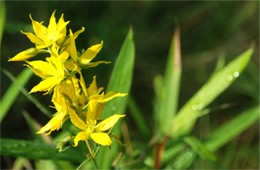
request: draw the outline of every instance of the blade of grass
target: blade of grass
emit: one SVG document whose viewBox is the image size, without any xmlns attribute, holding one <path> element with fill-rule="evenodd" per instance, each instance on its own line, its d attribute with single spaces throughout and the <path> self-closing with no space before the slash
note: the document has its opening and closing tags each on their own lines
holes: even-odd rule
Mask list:
<svg viewBox="0 0 260 170">
<path fill-rule="evenodd" d="M 13 101 L 18 94 L 20 90 L 24 96 L 29 100 L 44 114 L 49 117 L 52 117 L 52 115 L 48 108 L 47 108 L 43 105 L 41 103 L 38 99 L 29 94 L 29 93 L 24 87 L 24 85 L 29 79 L 32 75 L 32 71 L 28 69 L 26 69 L 20 74 L 25 73 L 24 74 L 21 78 L 21 81 L 19 78 L 20 75 L 16 78 L 8 71 L 4 69 L 2 70 L 4 73 L 13 83 L 10 90 L 10 95 L 8 92 L 4 97 L 7 96 L 8 99 L 4 99 L 3 97 L 3 104 L 1 102 L 0 105 L 1 107 L 2 105 L 6 107 L 4 102 L 6 100 L 10 102 Z M 1 115 L 0 117 L 0 123 L 1 121 Z M 8 104 L 11 105 L 12 103 Z M 11 101 L 9 101 L 10 99 Z M 8 91 L 9 93 L 9 90 Z"/>
<path fill-rule="evenodd" d="M 0 102 L 0 122 L 2 122 L 2 121 L 6 115 L 8 111 L 12 105 L 15 101 L 20 91 L 20 89 L 17 84 L 18 84 L 21 86 L 23 86 L 28 82 L 32 75 L 32 71 L 28 70 L 30 69 L 25 69 L 19 74 L 17 78 L 13 77 L 11 78 L 15 80 L 5 93 Z M 11 73 L 10 73 L 5 70 L 1 70 L 7 75 L 11 75 Z"/>
<path fill-rule="evenodd" d="M 176 27 L 170 47 L 168 57 L 165 75 L 163 81 L 163 86 L 161 90 L 161 96 L 155 100 L 158 102 L 158 109 L 155 113 L 155 119 L 157 122 L 159 133 L 163 132 L 164 133 L 169 129 L 171 122 L 171 121 L 175 114 L 178 106 L 179 89 L 181 76 L 181 60 L 180 33 L 180 29 Z"/>
<path fill-rule="evenodd" d="M 199 155 L 204 159 L 214 162 L 217 160 L 215 156 L 200 140 L 193 136 L 189 136 L 184 138 L 185 143 L 189 145 L 193 151 Z"/>
<path fill-rule="evenodd" d="M 245 111 L 234 118 L 220 127 L 210 134 L 210 135 L 207 139 L 205 144 L 210 150 L 215 151 L 237 136 L 252 125 L 253 124 L 259 119 L 259 115 L 260 111 L 259 110 L 259 106 L 255 106 L 255 107 L 250 108 Z"/>
<path fill-rule="evenodd" d="M 53 142 L 51 137 L 43 134 L 37 136 L 35 132 L 39 130 L 41 127 L 39 123 L 35 120 L 25 111 L 23 111 L 23 116 L 24 116 L 27 123 L 30 128 L 32 134 L 35 139 L 39 139 L 37 140 L 40 141 L 44 143 L 49 144 L 56 143 L 54 142 Z M 52 161 L 46 160 L 40 160 L 36 162 L 37 166 L 42 167 L 37 169 L 53 169 L 55 168 L 44 168 L 47 167 L 56 167 L 55 169 L 62 169 L 66 168 L 75 169 L 71 163 L 69 162 L 60 161 L 56 161 L 50 160 Z"/>
<path fill-rule="evenodd" d="M 185 104 L 179 112 L 177 116 L 172 120 L 172 126 L 170 130 L 168 130 L 168 135 L 174 137 L 187 133 L 191 130 L 195 123 L 197 119 L 201 114 L 201 111 L 208 105 L 226 89 L 234 82 L 234 80 L 238 78 L 241 73 L 247 65 L 250 59 L 253 52 L 252 47 L 232 61 L 225 67 L 212 76 L 204 86 Z"/>
<path fill-rule="evenodd" d="M 151 135 L 151 133 L 150 128 L 149 128 L 147 123 L 140 109 L 137 105 L 137 104 L 134 100 L 132 96 L 129 96 L 128 99 L 128 107 L 130 111 L 130 113 L 133 118 L 135 123 L 136 123 L 137 127 L 139 130 L 141 135 L 144 136 L 147 140 Z"/>
<path fill-rule="evenodd" d="M 4 155 L 18 157 L 18 156 L 27 158 L 35 160 L 42 159 L 61 160 L 65 160 L 74 162 L 79 163 L 83 161 L 85 157 L 83 153 L 78 151 L 74 149 L 69 149 L 63 152 L 59 153 L 55 147 L 56 146 L 51 146 L 46 144 L 22 140 L 6 139 L 0 139 L 0 143 L 1 143 L 0 147 L 0 151 L 1 155 Z"/>
<path fill-rule="evenodd" d="M 255 106 L 243 112 L 214 131 L 207 137 L 205 141 L 205 145 L 209 150 L 213 152 L 217 150 L 233 139 L 244 131 L 249 127 L 255 123 L 256 123 L 259 118 L 259 107 Z M 196 153 L 189 150 L 188 151 L 182 152 L 173 162 L 173 166 L 172 168 L 184 169 L 189 167 L 195 159 L 195 156 L 190 156 L 195 154 Z M 184 163 L 183 160 L 187 160 Z"/>
<path fill-rule="evenodd" d="M 126 38 L 122 46 L 111 75 L 107 89 L 107 91 L 112 91 L 129 93 L 131 85 L 134 67 L 135 49 L 133 37 L 133 33 L 132 29 L 130 29 Z M 101 169 L 108 169 L 110 168 L 113 161 L 116 157 L 117 155 L 119 146 L 117 142 L 114 142 L 111 147 L 110 149 L 106 147 L 101 147 L 100 152 L 97 156 L 97 162 Z M 102 117 L 104 118 L 116 113 L 124 113 L 124 112 L 126 108 L 127 101 L 127 97 L 123 97 L 125 98 L 120 98 L 114 99 L 110 102 L 106 104 Z M 121 122 L 118 122 L 114 128 L 113 129 L 113 133 L 117 134 L 119 137 L 120 126 L 121 128 Z"/>
<path fill-rule="evenodd" d="M 29 112 L 23 111 L 22 113 L 26 121 L 27 125 L 28 125 L 31 132 L 31 133 L 35 139 L 37 139 L 42 142 L 49 144 L 53 143 L 51 142 L 52 140 L 50 136 L 47 136 L 43 134 L 39 135 L 36 134 L 37 131 L 41 128 L 40 124 L 31 117 L 28 113 Z"/>
<path fill-rule="evenodd" d="M 5 1 L 0 1 L 0 49 L 1 47 L 2 40 L 5 24 L 5 20 L 6 16 L 5 18 L 6 12 Z"/>
</svg>

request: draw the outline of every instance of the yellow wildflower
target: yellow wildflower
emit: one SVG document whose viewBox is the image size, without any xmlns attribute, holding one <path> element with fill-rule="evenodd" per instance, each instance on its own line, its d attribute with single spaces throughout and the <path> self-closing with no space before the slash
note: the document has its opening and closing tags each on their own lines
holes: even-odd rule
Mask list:
<svg viewBox="0 0 260 170">
<path fill-rule="evenodd" d="M 78 101 L 78 96 L 77 92 L 79 92 L 79 88 L 77 78 L 73 76 L 72 75 L 71 79 L 67 79 L 67 80 L 61 83 L 54 88 L 54 92 L 53 94 L 52 101 L 54 105 L 57 112 L 51 120 L 37 132 L 37 134 L 41 134 L 47 132 L 48 132 L 47 135 L 49 135 L 52 131 L 57 130 L 59 130 L 66 119 L 68 115 L 68 111 L 72 110 L 68 108 L 71 107 L 76 107 Z"/>
<path fill-rule="evenodd" d="M 104 92 L 102 92 L 103 88 L 98 88 L 97 85 L 96 80 L 96 76 L 94 76 L 91 84 L 87 90 L 89 99 L 87 107 L 88 107 L 87 116 L 86 114 L 87 120 L 88 122 L 92 121 L 96 122 L 96 120 L 98 120 L 103 111 L 104 104 L 113 99 L 117 97 L 123 97 L 127 95 L 127 93 L 117 93 L 112 91 L 107 93 L 108 94 L 104 94 Z"/>
<path fill-rule="evenodd" d="M 64 64 L 62 60 L 67 59 L 69 54 L 65 51 L 59 56 L 61 57 L 56 57 L 52 55 L 51 56 L 51 57 L 46 58 L 47 62 L 39 60 L 28 62 L 26 63 L 28 64 L 27 66 L 37 75 L 43 79 L 40 83 L 31 89 L 30 93 L 36 92 L 39 91 L 47 91 L 48 94 L 57 84 L 58 84 L 65 78 Z"/>
<path fill-rule="evenodd" d="M 94 45 L 90 47 L 79 56 L 78 55 L 78 54 L 75 43 L 75 38 L 78 37 L 74 35 L 70 29 L 70 39 L 69 37 L 70 43 L 67 50 L 68 50 L 73 61 L 79 65 L 83 67 L 89 67 L 87 68 L 94 67 L 95 67 L 99 65 L 100 64 L 107 64 L 111 63 L 107 61 L 103 61 L 91 62 L 96 56 L 102 48 L 103 46 L 103 41 L 99 44 Z"/>
<path fill-rule="evenodd" d="M 120 118 L 125 116 L 126 115 L 116 114 L 104 120 L 97 124 L 88 124 L 88 122 L 86 123 L 80 119 L 76 113 L 72 111 L 73 112 L 69 112 L 70 114 L 70 118 L 74 125 L 83 131 L 80 131 L 74 139 L 74 144 L 75 148 L 77 146 L 79 141 L 84 141 L 89 139 L 89 137 L 94 141 L 99 144 L 104 146 L 113 144 L 112 143 L 112 142 L 108 134 L 109 133 L 104 132 L 112 128 Z"/>
<path fill-rule="evenodd" d="M 105 95 L 103 91 L 102 93 L 103 88 L 98 88 L 97 85 L 96 81 L 96 77 L 94 76 L 91 84 L 87 90 L 88 96 L 89 101 L 88 102 L 87 108 L 88 108 L 86 116 L 86 123 L 81 119 L 79 118 L 77 114 L 73 111 L 69 112 L 72 123 L 77 127 L 83 131 L 79 132 L 75 138 L 74 141 L 74 146 L 77 146 L 79 141 L 82 140 L 87 140 L 90 138 L 89 137 L 97 143 L 101 145 L 109 145 L 113 144 L 109 136 L 105 131 L 111 129 L 114 125 L 119 119 L 119 118 L 124 117 L 124 115 L 118 114 L 116 114 L 112 116 L 97 124 L 97 121 L 102 113 L 103 112 L 104 104 L 109 101 L 116 97 L 122 97 L 128 94 L 124 93 L 122 93 L 110 92 Z"/>
<path fill-rule="evenodd" d="M 55 10 L 52 14 L 52 15 L 50 18 L 48 27 L 44 27 L 46 26 L 42 25 L 42 22 L 38 22 L 34 20 L 33 19 L 30 14 L 30 18 L 32 22 L 33 30 L 35 34 L 28 32 L 21 32 L 24 34 L 29 38 L 31 42 L 35 44 L 37 49 L 41 49 L 44 48 L 49 47 L 54 44 L 59 44 L 63 42 L 66 36 L 66 26 L 69 22 L 70 21 L 65 22 L 62 14 L 58 22 L 59 23 L 56 23 L 55 12 Z"/>
</svg>

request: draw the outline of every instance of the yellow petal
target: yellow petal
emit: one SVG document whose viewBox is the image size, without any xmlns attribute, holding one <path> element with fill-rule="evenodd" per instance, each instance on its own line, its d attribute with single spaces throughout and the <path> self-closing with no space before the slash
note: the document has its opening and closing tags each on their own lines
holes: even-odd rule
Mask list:
<svg viewBox="0 0 260 170">
<path fill-rule="evenodd" d="M 35 61 L 27 62 L 29 68 L 37 75 L 42 78 L 55 74 L 56 72 L 55 68 L 50 64 L 47 62 L 39 60 L 37 60 Z"/>
<path fill-rule="evenodd" d="M 77 56 L 77 51 L 75 43 L 75 39 L 71 30 L 70 31 L 70 43 L 68 47 L 69 52 L 73 61 L 76 62 L 77 60 L 78 54 Z"/>
<path fill-rule="evenodd" d="M 65 119 L 66 114 L 62 113 L 57 113 L 49 122 L 38 131 L 35 133 L 40 134 L 47 132 L 48 132 L 48 136 L 52 131 L 56 130 L 59 130 L 61 127 Z"/>
<path fill-rule="evenodd" d="M 88 95 L 91 96 L 96 95 L 98 90 L 97 84 L 96 81 L 96 76 L 93 76 L 93 78 L 92 82 L 87 90 L 88 91 Z"/>
<path fill-rule="evenodd" d="M 62 14 L 57 24 L 57 29 L 56 27 L 57 32 L 60 32 L 58 33 L 62 36 L 58 38 L 60 39 L 59 42 L 63 42 L 63 41 L 65 38 L 67 30 L 66 27 L 67 25 L 70 21 L 65 22 L 64 19 L 64 18 L 63 14 Z"/>
<path fill-rule="evenodd" d="M 114 115 L 109 117 L 109 118 L 106 119 L 101 122 L 96 126 L 95 131 L 99 132 L 100 131 L 105 131 L 111 129 L 116 123 L 119 119 L 125 116 L 125 115 L 118 114 L 114 114 Z"/>
<path fill-rule="evenodd" d="M 88 103 L 88 108 L 86 118 L 87 118 L 87 122 L 90 124 L 94 125 L 96 124 L 96 120 L 95 118 L 96 116 L 97 104 L 96 100 L 90 100 Z"/>
<path fill-rule="evenodd" d="M 65 23 L 64 18 L 64 14 L 62 14 L 57 24 L 57 30 L 60 30 L 60 33 L 64 34 L 65 36 L 66 34 L 66 26 L 69 22 L 69 21 Z"/>
<path fill-rule="evenodd" d="M 95 115 L 95 119 L 98 120 L 103 111 L 104 107 L 104 104 L 100 103 L 99 103 L 97 107 L 96 114 Z"/>
<path fill-rule="evenodd" d="M 65 65 L 66 69 L 68 69 L 70 71 L 75 71 L 79 69 L 79 67 L 71 60 L 70 60 L 66 62 Z"/>
<path fill-rule="evenodd" d="M 87 129 L 87 125 L 85 124 L 83 120 L 80 119 L 78 115 L 77 115 L 73 109 L 69 108 L 68 111 L 69 109 L 69 113 L 71 121 L 75 126 L 82 130 L 86 130 Z"/>
<path fill-rule="evenodd" d="M 79 141 L 84 141 L 88 139 L 89 138 L 89 134 L 84 131 L 81 131 L 81 133 L 80 131 L 74 139 L 74 145 L 72 146 L 76 147 L 77 146 Z"/>
<path fill-rule="evenodd" d="M 42 45 L 43 43 L 43 41 L 32 33 L 28 32 L 25 32 L 21 31 L 22 33 L 26 35 L 29 40 L 33 43 L 37 45 Z"/>
<path fill-rule="evenodd" d="M 24 61 L 37 55 L 38 54 L 38 50 L 37 50 L 34 48 L 30 48 L 28 49 L 17 54 L 17 55 L 7 61 Z"/>
<path fill-rule="evenodd" d="M 63 51 L 58 57 L 63 63 L 68 59 L 69 55 L 69 53 L 67 51 Z"/>
<path fill-rule="evenodd" d="M 103 97 L 103 99 L 98 102 L 101 103 L 105 103 L 113 99 L 114 98 L 119 97 L 123 97 L 127 95 L 127 93 L 117 93 L 112 91 L 108 93 Z"/>
<path fill-rule="evenodd" d="M 84 68 L 91 68 L 96 67 L 101 64 L 109 64 L 112 62 L 108 61 L 98 61 L 96 62 L 91 62 L 86 65 L 80 65 Z"/>
<path fill-rule="evenodd" d="M 56 23 L 55 12 L 57 11 L 54 11 L 51 16 L 49 21 L 48 30 L 49 33 L 53 33 L 56 32 Z"/>
<path fill-rule="evenodd" d="M 107 146 L 112 144 L 112 142 L 110 138 L 107 133 L 97 132 L 99 133 L 91 133 L 90 135 L 91 139 L 95 141 L 97 143 L 104 146 Z"/>
<path fill-rule="evenodd" d="M 49 78 L 48 78 L 42 81 L 37 85 L 33 87 L 29 93 L 39 92 L 44 91 L 48 91 L 48 92 L 57 84 L 62 80 L 59 80 L 55 77 L 51 77 Z"/>
<path fill-rule="evenodd" d="M 64 46 L 65 46 L 70 44 L 71 38 L 73 38 L 75 42 L 76 38 L 77 40 L 78 35 L 82 33 L 83 31 L 84 33 L 85 28 L 83 27 L 81 27 L 81 29 L 77 31 L 73 34 L 74 33 L 70 34 L 70 39 L 69 37 L 66 41 L 65 39 Z M 71 30 L 70 31 L 71 33 Z"/>
<path fill-rule="evenodd" d="M 78 72 L 80 75 L 80 84 L 83 91 L 86 97 L 88 96 L 88 94 L 86 86 L 83 75 L 82 74 L 80 70 Z"/>
<path fill-rule="evenodd" d="M 90 61 L 94 59 L 97 54 L 101 49 L 103 46 L 103 41 L 100 42 L 102 43 L 95 45 L 94 45 L 90 47 L 81 55 L 80 59 L 80 63 L 84 65 L 89 63 Z"/>
<path fill-rule="evenodd" d="M 33 29 L 37 37 L 38 37 L 43 40 L 47 35 L 47 28 L 40 23 L 34 20 L 33 19 L 31 15 L 30 14 L 30 18 L 32 22 Z"/>
</svg>

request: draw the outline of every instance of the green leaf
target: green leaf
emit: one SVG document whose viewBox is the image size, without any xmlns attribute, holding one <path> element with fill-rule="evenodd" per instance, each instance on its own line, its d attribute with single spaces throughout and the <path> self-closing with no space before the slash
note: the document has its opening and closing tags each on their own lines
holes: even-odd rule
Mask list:
<svg viewBox="0 0 260 170">
<path fill-rule="evenodd" d="M 5 20 L 6 16 L 5 18 L 6 12 L 5 1 L 0 1 L 0 46 L 1 48 L 1 44 L 4 30 L 5 24 Z"/>
<path fill-rule="evenodd" d="M 209 150 L 213 152 L 217 150 L 226 144 L 244 131 L 256 122 L 259 118 L 259 106 L 255 106 L 243 112 L 217 129 L 210 134 L 205 141 L 204 144 Z M 189 151 L 182 152 L 173 162 L 173 166 L 172 168 L 180 169 L 188 168 L 192 163 L 195 159 L 195 155 L 194 157 L 195 152 L 193 152 L 189 150 Z M 184 163 L 183 160 L 187 160 Z M 168 152 L 167 149 L 166 152 Z"/>
<path fill-rule="evenodd" d="M 79 163 L 83 161 L 84 161 L 85 157 L 82 152 L 79 152 L 75 150 L 69 149 L 63 152 L 59 153 L 55 148 L 55 146 L 51 146 L 46 144 L 40 143 L 21 140 L 7 139 L 0 139 L 0 143 L 1 143 L 0 147 L 0 151 L 1 155 L 4 155 L 18 157 L 23 157 L 35 160 L 42 159 L 61 160 L 65 160 L 74 162 Z"/>
<path fill-rule="evenodd" d="M 13 77 L 13 79 L 15 79 L 15 82 L 13 81 L 12 85 L 11 85 L 5 93 L 0 102 L 0 122 L 3 120 L 7 113 L 10 108 L 14 102 L 17 98 L 18 95 L 20 91 L 20 89 L 19 86 L 21 86 L 23 86 L 28 82 L 32 75 L 32 71 L 28 69 L 24 69 L 18 76 L 17 78 Z M 5 73 L 7 73 L 7 71 L 5 70 L 1 70 Z M 18 87 L 18 83 L 19 85 Z"/>
<path fill-rule="evenodd" d="M 207 139 L 205 144 L 210 150 L 215 151 L 237 136 L 252 125 L 253 124 L 259 119 L 259 106 L 255 106 L 255 107 L 250 108 L 237 116 L 233 119 L 223 125 L 211 133 L 209 137 Z"/>
<path fill-rule="evenodd" d="M 179 28 L 177 28 L 174 33 L 174 35 L 170 46 L 167 63 L 166 70 L 162 85 L 161 93 L 158 98 L 157 96 L 156 102 L 157 101 L 156 105 L 155 118 L 158 127 L 159 133 L 163 132 L 166 133 L 166 132 L 169 128 L 171 124 L 171 120 L 172 120 L 176 112 L 178 105 L 179 90 L 181 75 L 181 59 L 180 38 L 180 32 Z"/>
<path fill-rule="evenodd" d="M 135 49 L 133 37 L 133 33 L 132 29 L 130 29 L 121 49 L 112 72 L 107 89 L 107 92 L 110 91 L 122 92 L 129 93 L 131 85 L 134 67 Z M 114 141 L 110 149 L 106 147 L 101 147 L 100 152 L 97 156 L 98 166 L 99 164 L 100 168 L 106 169 L 110 168 L 112 162 L 116 157 L 118 153 L 118 149 L 119 147 L 118 143 Z M 114 99 L 105 105 L 104 112 L 102 116 L 104 118 L 116 113 L 120 113 L 121 114 L 125 112 L 127 101 L 127 97 L 122 97 L 124 98 L 118 98 Z M 119 121 L 113 129 L 113 133 L 117 133 L 117 135 L 119 135 L 121 124 Z"/>
<path fill-rule="evenodd" d="M 168 130 L 168 135 L 174 137 L 187 133 L 192 129 L 198 117 L 200 117 L 202 112 L 204 108 L 208 105 L 226 89 L 234 82 L 234 80 L 238 78 L 241 73 L 247 65 L 250 60 L 253 51 L 252 47 L 231 62 L 225 67 L 213 75 L 203 87 L 185 104 L 179 112 L 177 116 L 172 120 L 172 126 L 170 130 Z"/>
<path fill-rule="evenodd" d="M 136 123 L 137 127 L 139 130 L 141 135 L 145 137 L 147 140 L 151 135 L 151 131 L 144 116 L 141 111 L 132 97 L 133 96 L 129 96 L 128 99 L 128 107 L 133 118 L 135 123 Z"/>
<path fill-rule="evenodd" d="M 191 149 L 203 158 L 208 160 L 211 161 L 215 162 L 217 160 L 215 156 L 200 140 L 193 136 L 189 136 L 184 138 L 185 143 L 187 143 L 191 148 Z"/>
<path fill-rule="evenodd" d="M 24 85 L 29 79 L 32 75 L 32 71 L 26 68 L 21 74 L 23 73 L 25 75 L 23 75 L 20 80 L 20 75 L 16 78 L 8 71 L 4 69 L 2 70 L 4 73 L 13 83 L 10 90 L 10 93 L 6 93 L 7 94 L 3 97 L 7 96 L 8 100 L 12 99 L 12 102 L 15 98 L 17 94 L 18 96 L 19 90 L 20 90 L 25 97 L 29 100 L 44 114 L 49 117 L 52 117 L 52 115 L 49 110 L 49 109 L 44 106 L 38 99 L 31 95 L 29 93 L 24 87 Z M 2 105 L 5 106 L 5 103 Z M 4 103 L 4 98 L 3 101 Z M 1 107 L 1 102 L 0 105 Z M 8 91 L 9 92 L 9 88 Z"/>
</svg>

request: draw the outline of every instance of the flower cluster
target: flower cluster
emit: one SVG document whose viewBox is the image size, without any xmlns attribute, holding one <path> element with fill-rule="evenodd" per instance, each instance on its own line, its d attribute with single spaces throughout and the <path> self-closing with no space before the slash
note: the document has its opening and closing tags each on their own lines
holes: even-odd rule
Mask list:
<svg viewBox="0 0 260 170">
<path fill-rule="evenodd" d="M 69 118 L 74 125 L 81 130 L 74 139 L 74 146 L 77 146 L 79 141 L 84 141 L 90 138 L 95 142 L 103 146 L 113 144 L 107 131 L 112 128 L 121 117 L 125 116 L 121 114 L 116 114 L 100 122 L 99 120 L 104 108 L 105 103 L 117 97 L 122 97 L 126 95 L 125 93 L 108 92 L 106 95 L 103 91 L 103 88 L 98 88 L 96 81 L 96 76 L 94 76 L 91 84 L 87 88 L 81 70 L 84 68 L 91 68 L 103 63 L 106 64 L 111 62 L 103 61 L 92 62 L 92 61 L 102 48 L 103 42 L 90 47 L 82 53 L 78 52 L 76 46 L 75 41 L 79 35 L 84 31 L 84 27 L 74 33 L 70 30 L 67 34 L 67 26 L 70 21 L 64 21 L 63 13 L 60 18 L 56 23 L 55 10 L 50 18 L 48 27 L 44 27 L 43 22 L 36 21 L 30 16 L 34 33 L 28 32 L 23 32 L 35 46 L 19 53 L 8 61 L 25 61 L 27 66 L 38 76 L 43 80 L 31 89 L 30 93 L 39 92 L 46 92 L 43 94 L 52 94 L 52 103 L 57 111 L 51 120 L 36 133 L 39 134 L 46 133 L 48 136 L 52 131 L 59 130 L 64 122 Z M 49 55 L 43 60 L 38 60 L 28 61 L 31 59 L 41 53 L 45 53 Z"/>
</svg>

